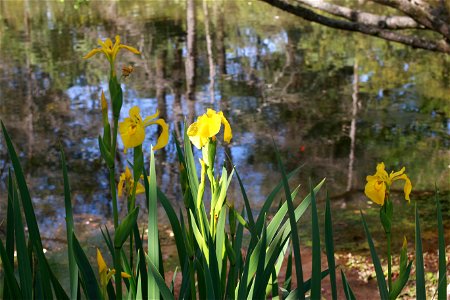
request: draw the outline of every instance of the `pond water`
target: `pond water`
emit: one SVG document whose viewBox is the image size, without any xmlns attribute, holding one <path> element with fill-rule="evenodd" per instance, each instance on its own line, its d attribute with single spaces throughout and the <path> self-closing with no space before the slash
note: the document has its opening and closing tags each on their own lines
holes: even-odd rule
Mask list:
<svg viewBox="0 0 450 300">
<path fill-rule="evenodd" d="M 193 101 L 187 99 L 185 78 L 186 42 L 186 3 L 181 1 L 105 1 L 1 1 L 0 9 L 0 118 L 7 126 L 22 160 L 44 238 L 57 242 L 65 239 L 63 192 L 58 146 L 61 141 L 66 152 L 76 220 L 96 228 L 111 219 L 112 209 L 108 188 L 108 174 L 98 152 L 97 138 L 101 131 L 100 94 L 103 89 L 107 95 L 107 65 L 104 57 L 96 56 L 86 61 L 81 58 L 97 45 L 97 40 L 120 35 L 124 44 L 135 46 L 142 52 L 141 56 L 120 52 L 117 66 L 134 65 L 134 73 L 122 81 L 124 92 L 123 119 L 132 105 L 139 105 L 144 116 L 159 110 L 174 132 L 179 132 L 183 120 L 190 122 L 210 107 L 224 111 L 233 129 L 233 142 L 218 153 L 223 161 L 226 152 L 237 167 L 256 212 L 279 178 L 272 138 L 276 144 L 289 171 L 304 164 L 301 174 L 293 179 L 293 184 L 302 184 L 301 197 L 307 194 L 309 178 L 315 183 L 326 176 L 328 190 L 331 195 L 340 239 L 358 243 L 364 239 L 363 233 L 350 230 L 359 219 L 360 207 L 372 216 L 375 227 L 378 209 L 363 196 L 366 175 L 374 173 L 377 162 L 384 161 L 388 169 L 398 170 L 404 165 L 414 187 L 412 198 L 424 211 L 425 218 L 434 219 L 434 183 L 441 189 L 444 215 L 448 215 L 450 208 L 450 56 L 413 49 L 357 34 L 348 33 L 314 25 L 256 1 L 208 1 L 208 15 L 199 2 L 196 9 L 196 82 Z M 175 205 L 183 206 L 178 183 L 175 144 L 173 134 L 170 144 L 156 155 L 159 184 Z M 0 224 L 5 215 L 7 173 L 10 166 L 3 138 L 0 142 Z M 413 207 L 405 204 L 400 193 L 394 193 L 398 209 L 407 212 L 398 217 L 412 238 Z M 237 183 L 233 182 L 229 197 L 241 206 L 242 200 Z M 212 42 L 212 57 L 215 73 L 211 83 L 207 42 L 208 35 Z M 143 149 L 155 141 L 156 129 L 150 128 Z M 121 152 L 119 158 L 122 168 L 130 157 Z"/>
</svg>

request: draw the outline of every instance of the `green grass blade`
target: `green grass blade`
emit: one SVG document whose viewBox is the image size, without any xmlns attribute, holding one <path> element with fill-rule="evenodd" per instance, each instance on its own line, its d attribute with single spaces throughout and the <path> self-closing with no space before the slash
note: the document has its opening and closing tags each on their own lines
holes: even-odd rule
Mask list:
<svg viewBox="0 0 450 300">
<path fill-rule="evenodd" d="M 311 288 L 311 299 L 321 299 L 321 256 L 320 235 L 318 217 L 315 195 L 312 186 L 310 182 L 310 184 L 311 203 L 312 235 L 312 265 Z"/>
<path fill-rule="evenodd" d="M 344 294 L 345 294 L 347 300 L 356 300 L 355 296 L 349 284 L 343 271 L 341 269 L 341 274 L 342 282 L 344 290 Z"/>
<path fill-rule="evenodd" d="M 2 129 L 9 155 L 14 171 L 18 188 L 19 188 L 20 196 L 30 238 L 33 244 L 38 261 L 40 276 L 42 284 L 42 292 L 45 298 L 52 299 L 53 295 L 51 288 L 50 281 L 55 276 L 49 276 L 52 274 L 50 269 L 48 269 L 48 265 L 43 251 L 42 242 L 40 235 L 39 230 L 30 195 L 22 168 L 16 152 L 9 135 L 2 121 L 1 123 Z"/>
<path fill-rule="evenodd" d="M 252 210 L 250 204 L 245 188 L 237 170 L 235 166 L 233 166 L 233 168 L 236 174 L 243 198 L 246 211 L 248 219 L 249 226 L 252 228 L 256 227 L 255 226 L 255 222 L 253 217 Z"/>
<path fill-rule="evenodd" d="M 260 242 L 261 242 L 260 246 L 259 250 L 260 249 L 258 257 L 256 273 L 254 284 L 256 292 L 254 295 L 255 300 L 256 299 L 261 299 L 265 298 L 265 294 L 267 283 L 264 279 L 265 263 L 266 258 L 267 238 L 266 228 L 264 226 L 262 236 Z M 269 267 L 273 269 L 273 265 Z"/>
<path fill-rule="evenodd" d="M 187 135 L 187 128 L 185 123 L 184 138 L 184 147 L 186 167 L 188 175 L 188 180 L 193 200 L 197 198 L 198 189 L 199 185 L 199 180 L 197 176 L 197 174 L 195 162 L 192 150 L 192 147 L 188 136 Z"/>
<path fill-rule="evenodd" d="M 291 234 L 295 264 L 296 276 L 298 284 L 297 291 L 298 289 L 297 295 L 298 299 L 305 299 L 303 281 L 303 274 L 301 258 L 300 249 L 299 237 L 298 235 L 294 208 L 291 196 L 290 187 L 289 189 L 288 179 L 285 172 L 284 167 L 281 161 L 280 155 L 274 141 L 275 150 L 278 163 L 282 176 L 283 188 L 284 186 L 286 200 L 288 204 L 288 208 L 289 220 L 291 227 Z"/>
<path fill-rule="evenodd" d="M 288 210 L 287 207 L 287 202 L 284 202 L 279 208 L 267 227 L 267 237 L 268 241 L 272 241 L 273 238 L 281 226 Z M 292 192 L 291 196 L 293 200 L 297 194 L 300 187 L 300 185 Z"/>
<path fill-rule="evenodd" d="M 60 156 L 63 174 L 64 188 L 64 198 L 66 218 L 66 227 L 68 247 L 69 276 L 70 284 L 70 299 L 77 299 L 78 281 L 78 270 L 74 255 L 73 246 L 72 234 L 74 231 L 74 225 L 71 198 L 70 182 L 69 182 L 67 166 L 64 151 L 62 146 L 60 143 Z"/>
<path fill-rule="evenodd" d="M 238 222 L 238 226 L 236 231 L 236 235 L 232 243 L 233 250 L 232 251 L 234 254 L 234 263 L 230 261 L 230 270 L 228 276 L 226 291 L 226 299 L 235 298 L 235 292 L 239 273 L 242 268 L 242 255 L 241 251 L 243 234 L 243 230 L 244 226 Z M 244 208 L 241 212 L 244 213 Z"/>
<path fill-rule="evenodd" d="M 207 261 L 203 253 L 199 253 L 202 262 L 195 260 L 195 263 L 199 280 L 198 285 L 200 299 L 207 299 L 211 300 L 218 299 L 215 295 L 215 290 L 213 281 L 210 270 L 209 270 Z"/>
<path fill-rule="evenodd" d="M 265 200 L 263 205 L 259 213 L 256 223 L 256 230 L 259 234 L 262 230 L 262 226 L 264 225 L 265 214 L 267 214 L 275 198 L 280 191 L 284 186 L 284 180 L 281 180 L 277 185 L 271 192 Z M 287 175 L 287 180 L 294 176 L 299 172 L 302 167 L 303 166 L 299 166 Z"/>
<path fill-rule="evenodd" d="M 7 288 L 9 288 L 9 295 L 14 299 L 23 299 L 23 296 L 21 291 L 14 274 L 14 269 L 7 256 L 6 250 L 0 238 L 0 256 L 2 263 L 3 266 L 5 279 L 7 283 Z"/>
<path fill-rule="evenodd" d="M 439 270 L 438 293 L 438 300 L 443 300 L 447 299 L 447 281 L 446 258 L 446 248 L 444 236 L 444 231 L 442 215 L 441 206 L 438 194 L 438 191 L 436 187 L 435 191 L 435 195 L 437 210 L 438 233 L 439 255 Z"/>
<path fill-rule="evenodd" d="M 158 220 L 157 197 L 157 190 L 155 162 L 154 154 L 153 149 L 151 149 L 150 166 L 150 175 L 148 195 L 149 202 L 148 203 L 148 258 L 158 271 L 159 269 L 159 249 Z M 157 299 L 160 297 L 160 293 L 158 285 L 157 280 L 154 276 L 148 276 L 148 297 L 151 299 Z"/>
<path fill-rule="evenodd" d="M 288 240 L 283 240 L 285 241 L 278 241 L 276 244 L 275 250 L 273 253 L 269 252 L 266 253 L 265 267 L 262 280 L 263 285 L 260 292 L 270 292 L 270 286 L 269 288 L 265 288 L 268 284 L 274 270 L 276 275 L 276 271 L 275 269 L 277 260 L 282 256 L 284 255 L 284 250 L 287 249 L 287 244 Z M 275 281 L 277 278 L 277 276 L 275 276 Z"/>
<path fill-rule="evenodd" d="M 185 260 L 186 254 L 186 247 L 184 243 L 183 237 L 179 220 L 170 202 L 164 193 L 158 188 L 157 193 L 158 198 L 164 209 L 167 215 L 173 231 L 178 255 L 180 262 L 181 268 L 184 269 Z"/>
<path fill-rule="evenodd" d="M 102 299 L 102 297 L 98 283 L 96 279 L 95 274 L 86 255 L 83 250 L 76 237 L 73 233 L 73 239 L 74 253 L 75 257 L 79 270 L 84 289 L 85 296 L 89 299 Z"/>
<path fill-rule="evenodd" d="M 6 233 L 6 255 L 12 267 L 14 263 L 14 248 L 15 242 L 14 235 L 15 237 L 14 228 L 14 221 L 13 198 L 13 191 L 14 189 L 13 184 L 13 180 L 10 168 L 8 171 L 8 195 L 7 199 L 8 203 L 7 208 L 7 217 L 6 226 L 7 224 Z M 9 294 L 9 290 L 7 278 L 4 276 L 3 293 L 3 299 L 7 299 L 11 298 Z"/>
<path fill-rule="evenodd" d="M 416 299 L 426 299 L 425 280 L 424 265 L 422 245 L 420 225 L 419 215 L 417 207 L 417 203 L 415 206 L 415 233 L 416 267 Z"/>
<path fill-rule="evenodd" d="M 227 210 L 226 212 L 226 207 L 222 207 L 218 220 L 217 224 L 216 233 L 215 243 L 216 245 L 216 254 L 218 265 L 218 269 L 219 273 L 221 273 L 223 268 L 222 263 L 225 252 L 224 250 L 225 246 L 225 234 L 226 236 L 225 227 L 226 216 Z"/>
<path fill-rule="evenodd" d="M 127 257 L 125 252 L 122 247 L 121 251 L 122 263 L 123 267 L 123 271 L 131 276 L 132 277 L 128 278 L 129 283 L 129 287 L 128 294 L 135 297 L 132 298 L 135 298 L 137 293 L 137 284 L 135 278 L 133 274 L 133 270 L 131 268 Z"/>
<path fill-rule="evenodd" d="M 395 282 L 393 284 L 392 289 L 389 294 L 391 300 L 397 299 L 398 294 L 399 295 L 406 284 L 409 278 L 410 273 L 412 265 L 412 261 L 410 261 L 403 272 L 400 272 L 399 276 Z"/>
<path fill-rule="evenodd" d="M 335 263 L 334 250 L 333 229 L 330 200 L 328 192 L 327 191 L 326 198 L 325 221 L 325 243 L 327 259 L 328 267 L 330 271 L 330 282 L 332 294 L 332 300 L 337 300 L 337 291 L 336 280 Z"/>
<path fill-rule="evenodd" d="M 222 175 L 220 181 L 220 192 L 219 197 L 218 197 L 214 207 L 214 211 L 216 212 L 220 211 L 220 210 L 224 204 L 225 199 L 227 195 L 228 183 L 228 176 L 227 172 L 225 168 L 223 168 L 222 173 Z"/>
<path fill-rule="evenodd" d="M 122 247 L 126 240 L 129 236 L 136 222 L 138 215 L 139 211 L 139 207 L 136 207 L 129 212 L 127 216 L 123 219 L 119 226 L 118 226 L 114 235 L 114 247 L 117 249 L 123 248 Z"/>
<path fill-rule="evenodd" d="M 49 272 L 50 278 L 54 291 L 55 295 L 58 300 L 69 300 L 69 298 L 65 291 L 62 287 L 60 283 L 52 271 L 47 261 L 45 261 L 46 265 L 46 268 L 51 271 Z"/>
<path fill-rule="evenodd" d="M 36 218 L 32 204 L 31 197 L 27 186 L 22 168 L 15 150 L 11 140 L 3 123 L 1 121 L 2 128 L 8 151 L 14 170 L 15 175 L 19 189 L 26 219 L 32 241 L 38 245 L 42 250 L 42 244 L 37 223 Z"/>
<path fill-rule="evenodd" d="M 251 252 L 247 253 L 247 257 L 246 262 L 244 265 L 244 268 L 238 284 L 236 288 L 237 290 L 237 295 L 236 299 L 247 299 L 248 290 L 248 286 L 247 282 L 249 281 L 248 275 L 249 273 L 250 261 L 249 257 L 253 254 Z"/>
<path fill-rule="evenodd" d="M 216 252 L 214 251 L 212 243 L 210 241 L 209 247 L 212 251 L 209 251 L 209 264 L 208 266 L 207 261 L 202 252 L 202 259 L 202 263 L 206 288 L 207 294 L 207 299 L 212 299 L 221 298 L 221 283 L 220 276 L 216 254 Z"/>
<path fill-rule="evenodd" d="M 138 263 L 137 270 L 137 286 L 136 295 L 136 299 L 143 299 L 144 297 L 142 286 L 142 281 L 143 279 L 140 272 L 140 266 L 141 257 L 142 257 L 141 253 L 144 253 L 138 250 L 137 253 L 137 259 Z M 148 293 L 144 294 L 147 295 L 147 294 Z M 144 264 L 145 266 L 145 263 Z"/>
<path fill-rule="evenodd" d="M 114 247 L 113 242 L 109 233 L 109 231 L 105 224 L 105 231 L 100 227 L 101 232 L 104 240 L 112 257 L 114 257 L 115 253 L 114 252 Z"/>
<path fill-rule="evenodd" d="M 190 272 L 190 268 L 192 267 L 189 260 L 186 260 L 186 263 L 184 269 L 182 270 L 182 274 L 185 274 L 182 276 L 182 280 L 179 292 L 179 299 L 184 299 L 188 298 L 190 292 L 189 287 L 190 289 L 190 275 L 189 277 Z"/>
<path fill-rule="evenodd" d="M 139 231 L 137 224 L 135 224 L 134 229 L 135 245 L 136 251 L 138 254 L 138 263 L 137 270 L 139 278 L 138 286 L 138 290 L 137 294 L 141 293 L 141 295 L 148 295 L 148 280 L 147 275 L 148 277 L 145 259 L 144 255 L 141 254 L 144 253 L 142 240 L 140 236 Z"/>
<path fill-rule="evenodd" d="M 278 283 L 277 274 L 275 270 L 275 268 L 273 268 L 271 276 L 272 281 L 271 283 L 272 299 L 279 299 L 279 295 L 278 292 L 279 288 Z"/>
<path fill-rule="evenodd" d="M 174 271 L 173 274 L 170 286 L 169 288 L 172 294 L 173 295 L 174 295 L 175 289 L 175 283 L 176 277 L 178 273 L 178 266 L 177 266 Z"/>
<path fill-rule="evenodd" d="M 149 299 L 160 299 L 159 295 L 159 291 L 160 292 L 163 299 L 168 299 L 166 300 L 174 299 L 174 298 L 170 290 L 166 285 L 164 280 L 159 272 L 158 268 L 153 263 L 151 258 L 147 255 L 146 254 L 146 258 L 148 266 L 153 276 L 148 276 L 154 278 L 155 282 L 158 286 L 158 296 L 157 298 L 153 298 L 149 297 Z"/>
<path fill-rule="evenodd" d="M 286 298 L 284 299 L 288 300 L 292 300 L 297 298 L 297 289 L 295 289 L 290 292 L 284 291 L 288 293 L 288 294 Z M 308 279 L 308 280 L 304 282 L 304 289 L 305 293 L 309 291 L 311 288 L 311 279 Z M 329 269 L 327 269 L 321 272 L 321 279 L 325 278 L 329 273 Z"/>
<path fill-rule="evenodd" d="M 292 252 L 290 252 L 288 258 L 286 270 L 284 283 L 282 287 L 288 291 L 292 290 L 291 289 L 292 279 Z"/>
<path fill-rule="evenodd" d="M 19 272 L 20 284 L 21 290 L 25 299 L 32 299 L 32 273 L 30 263 L 30 259 L 28 253 L 25 235 L 24 229 L 24 225 L 22 221 L 21 210 L 20 211 L 18 196 L 14 187 L 13 198 L 14 216 L 16 248 L 17 254 L 17 259 Z"/>
<path fill-rule="evenodd" d="M 195 221 L 194 216 L 191 210 L 189 211 L 191 218 L 192 222 L 191 224 L 193 233 L 197 243 L 204 254 L 205 256 L 209 258 L 209 250 L 205 240 L 202 235 Z"/>
<path fill-rule="evenodd" d="M 360 211 L 364 228 L 369 246 L 373 264 L 375 269 L 377 282 L 381 299 L 389 299 L 389 294 L 388 292 L 384 275 L 379 258 L 376 252 L 374 244 L 362 211 Z"/>
<path fill-rule="evenodd" d="M 299 220 L 306 211 L 309 206 L 311 202 L 311 194 L 308 194 L 300 204 L 296 208 L 294 213 L 296 222 L 300 221 Z M 291 227 L 289 219 L 288 221 L 283 224 L 283 225 L 278 231 L 273 239 L 273 241 L 281 237 L 282 241 L 288 238 L 291 233 Z M 314 193 L 317 194 L 317 193 L 325 182 L 324 178 L 314 189 Z"/>
</svg>

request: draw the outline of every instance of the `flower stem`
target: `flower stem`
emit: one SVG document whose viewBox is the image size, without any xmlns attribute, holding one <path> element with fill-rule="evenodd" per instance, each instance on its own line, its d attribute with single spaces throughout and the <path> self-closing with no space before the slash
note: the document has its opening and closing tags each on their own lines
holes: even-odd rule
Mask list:
<svg viewBox="0 0 450 300">
<path fill-rule="evenodd" d="M 392 289 L 392 268 L 391 263 L 392 265 L 391 258 L 391 235 L 390 233 L 386 233 L 387 237 L 387 247 L 388 265 L 388 281 L 389 293 Z"/>
<path fill-rule="evenodd" d="M 111 153 L 113 158 L 113 167 L 109 170 L 110 174 L 110 180 L 111 194 L 113 205 L 114 229 L 116 230 L 119 224 L 118 219 L 118 207 L 116 191 L 115 174 L 115 160 L 116 152 L 117 134 L 118 122 L 118 118 L 114 118 L 113 137 L 113 141 L 111 149 Z"/>
<path fill-rule="evenodd" d="M 110 170 L 110 179 L 111 193 L 113 205 L 113 211 L 114 223 L 115 233 L 119 225 L 118 216 L 119 215 L 118 210 L 118 203 L 116 191 L 115 174 L 115 163 L 118 125 L 118 118 L 114 117 L 113 138 L 112 146 L 111 151 L 113 158 L 114 163 L 112 168 Z M 116 271 L 115 277 L 116 289 L 116 299 L 121 300 L 122 298 L 122 291 L 121 262 L 120 247 L 118 250 L 116 247 L 114 258 L 114 267 Z"/>
<path fill-rule="evenodd" d="M 122 273 L 121 262 L 120 250 L 119 248 L 115 248 L 114 253 L 115 251 L 114 260 L 114 264 L 116 273 L 115 274 L 116 295 L 116 299 L 121 300 L 122 298 L 122 282 L 121 271 Z"/>
</svg>

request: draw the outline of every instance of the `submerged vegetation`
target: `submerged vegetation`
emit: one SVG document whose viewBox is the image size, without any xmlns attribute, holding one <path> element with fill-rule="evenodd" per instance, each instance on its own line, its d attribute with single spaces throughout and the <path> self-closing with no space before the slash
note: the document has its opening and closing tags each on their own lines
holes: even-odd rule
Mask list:
<svg viewBox="0 0 450 300">
<path fill-rule="evenodd" d="M 336 264 L 331 201 L 327 194 L 323 229 L 320 225 L 316 194 L 323 188 L 325 179 L 314 185 L 310 183 L 308 195 L 299 201 L 300 184 L 291 189 L 290 179 L 303 170 L 299 167 L 287 173 L 274 139 L 275 157 L 282 179 L 265 199 L 257 216 L 253 211 L 238 170 L 239 166 L 226 167 L 217 157 L 217 149 L 223 145 L 218 135 L 223 134 L 223 141 L 229 144 L 233 137 L 232 124 L 224 112 L 209 109 L 192 124 L 183 124 L 182 135 L 173 138 L 177 153 L 184 210 L 178 211 L 158 186 L 155 152 L 169 144 L 168 124 L 161 118 L 157 119 L 158 113 L 142 119 L 139 106 L 132 107 L 122 122 L 123 87 L 120 79 L 131 75 L 129 69 L 122 70 L 122 78 L 117 76 L 115 62 L 119 49 L 125 49 L 139 55 L 135 48 L 121 44 L 117 35 L 114 44 L 108 39 L 86 55 L 85 59 L 103 51 L 109 63 L 109 100 L 101 93 L 103 134 L 98 137 L 98 144 L 103 161 L 109 171 L 111 198 L 113 213 L 113 227 L 102 226 L 103 244 L 95 247 L 108 249 L 106 256 L 113 258 L 112 268 L 108 268 L 103 255 L 98 248 L 96 258 L 88 257 L 79 240 L 73 216 L 72 199 L 66 159 L 62 145 L 60 149 L 64 193 L 69 267 L 70 291 L 65 291 L 46 257 L 31 197 L 18 156 L 6 127 L 2 122 L 3 135 L 13 168 L 9 170 L 8 185 L 8 203 L 6 223 L 6 241 L 0 240 L 0 256 L 4 273 L 3 299 L 78 299 L 82 292 L 87 299 L 174 299 L 244 299 L 248 298 L 321 299 L 322 280 L 329 277 L 332 299 L 337 299 L 338 290 L 342 290 L 347 299 L 355 299 L 355 294 L 342 269 Z M 396 299 L 410 279 L 411 266 L 415 260 L 415 277 L 416 295 L 418 299 L 426 299 L 424 267 L 419 212 L 415 207 L 415 237 L 407 237 L 415 240 L 415 259 L 409 260 L 407 238 L 403 239 L 396 280 L 392 275 L 391 233 L 397 226 L 393 220 L 394 210 L 390 192 L 391 184 L 400 179 L 405 181 L 404 190 L 405 198 L 409 201 L 413 184 L 403 169 L 388 175 L 384 163 L 379 163 L 375 175 L 367 177 L 366 195 L 380 206 L 380 221 L 386 235 L 387 280 L 362 210 L 360 213 L 378 283 L 379 292 L 381 299 Z M 173 271 L 173 279 L 166 279 L 167 266 L 162 257 L 160 240 L 158 205 L 162 206 L 169 220 L 175 241 L 179 264 Z M 439 198 L 436 190 L 436 198 L 439 244 L 439 277 L 436 284 L 438 300 L 445 299 L 447 282 L 444 233 Z M 309 227 L 311 232 L 312 270 L 310 279 L 303 271 L 298 222 L 308 209 L 311 214 Z M 116 152 L 118 148 L 118 136 L 123 141 L 124 150 L 131 149 L 132 156 L 125 171 L 116 183 Z M 237 179 L 244 203 L 242 210 L 237 209 L 228 191 L 231 181 Z M 145 193 L 147 212 L 147 229 L 143 230 L 137 218 L 146 209 L 135 204 L 137 193 Z M 154 147 L 144 144 L 146 127 L 153 124 L 159 125 L 160 131 Z M 201 158 L 195 159 L 192 144 L 201 151 Z M 125 197 L 126 204 L 120 211 L 118 203 L 119 197 Z M 284 200 L 274 204 L 280 191 Z M 341 276 L 342 286 L 337 286 L 337 273 Z M 144 157 L 150 157 L 149 166 L 145 165 Z M 273 206 L 277 207 L 273 215 L 269 212 Z M 326 263 L 322 261 L 322 253 L 326 253 Z"/>
</svg>

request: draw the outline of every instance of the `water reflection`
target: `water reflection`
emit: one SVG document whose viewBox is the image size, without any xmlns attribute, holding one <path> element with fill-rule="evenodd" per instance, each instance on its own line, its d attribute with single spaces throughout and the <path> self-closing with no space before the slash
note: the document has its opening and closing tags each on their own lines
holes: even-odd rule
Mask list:
<svg viewBox="0 0 450 300">
<path fill-rule="evenodd" d="M 309 179 L 328 178 L 327 186 L 331 194 L 342 203 L 351 202 L 357 207 L 368 207 L 361 193 L 367 174 L 372 173 L 376 162 L 384 160 L 394 170 L 405 164 L 416 190 L 432 190 L 435 182 L 444 190 L 449 190 L 450 107 L 448 103 L 450 59 L 442 55 L 417 51 L 357 35 L 352 35 L 305 23 L 294 17 L 282 14 L 275 19 L 273 9 L 257 2 L 221 1 L 193 6 L 194 1 L 154 2 L 148 3 L 139 1 L 113 2 L 105 8 L 102 2 L 43 1 L 38 7 L 33 1 L 3 1 L 1 5 L 0 44 L 0 117 L 6 124 L 21 156 L 44 235 L 53 236 L 63 222 L 63 195 L 58 146 L 62 142 L 69 163 L 75 214 L 99 221 L 111 214 L 106 169 L 99 158 L 97 138 L 101 131 L 100 90 L 108 91 L 105 60 L 94 58 L 86 62 L 80 58 L 94 47 L 97 39 L 121 34 L 124 43 L 137 46 L 142 53 L 141 57 L 121 53 L 119 66 L 132 64 L 136 71 L 124 81 L 124 115 L 132 105 L 139 105 L 144 116 L 158 110 L 170 122 L 171 130 L 179 134 L 182 129 L 178 124 L 186 120 L 191 122 L 208 107 L 223 110 L 233 125 L 233 143 L 218 154 L 222 161 L 226 160 L 225 150 L 238 168 L 256 210 L 279 178 L 272 143 L 272 136 L 281 152 L 288 169 L 306 164 L 296 181 L 306 186 Z M 177 158 L 172 135 L 172 144 L 157 153 L 159 183 L 175 204 L 183 205 L 177 183 Z M 0 144 L 1 213 L 5 213 L 6 181 L 9 165 L 3 140 Z M 240 204 L 241 198 L 238 185 L 233 182 L 230 198 Z M 155 141 L 158 132 L 149 131 L 145 145 Z M 123 168 L 129 157 L 120 152 L 117 158 Z M 339 195 L 353 195 L 356 190 L 358 196 L 347 200 Z M 208 53 L 207 38 L 211 39 L 212 47 Z M 211 62 L 217 76 L 211 78 Z"/>
</svg>

